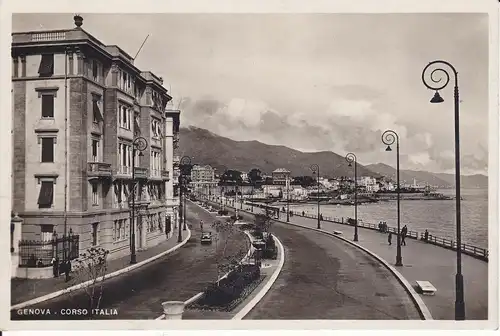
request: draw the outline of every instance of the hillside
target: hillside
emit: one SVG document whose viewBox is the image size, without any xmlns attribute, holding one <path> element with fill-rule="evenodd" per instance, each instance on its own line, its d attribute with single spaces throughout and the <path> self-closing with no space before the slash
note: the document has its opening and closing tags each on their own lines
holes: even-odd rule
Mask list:
<svg viewBox="0 0 500 336">
<path fill-rule="evenodd" d="M 400 170 L 400 177 L 401 183 L 407 183 L 412 184 L 415 178 L 417 184 L 424 185 L 428 184 L 442 188 L 452 188 L 455 184 L 454 182 L 455 178 L 454 174 L 436 173 L 423 171 L 405 170 Z M 461 187 L 466 189 L 471 188 L 487 188 L 488 184 L 488 180 L 487 176 L 477 174 L 475 175 L 463 175 L 461 180 L 462 184 Z M 367 168 L 375 172 L 395 180 L 396 178 L 396 169 L 388 165 L 380 163 L 364 166 Z"/>
<path fill-rule="evenodd" d="M 229 168 L 247 172 L 253 168 L 258 168 L 264 173 L 270 175 L 275 168 L 285 168 L 291 171 L 293 176 L 311 175 L 310 165 L 317 163 L 320 167 L 320 175 L 331 177 L 349 176 L 353 175 L 353 168 L 349 167 L 344 157 L 332 152 L 304 153 L 284 146 L 270 145 L 255 141 L 235 141 L 215 134 L 207 130 L 191 126 L 189 128 L 180 128 L 179 155 L 187 155 L 192 157 L 193 163 L 198 164 L 209 164 L 221 171 Z M 380 176 L 358 164 L 358 176 L 375 176 Z"/>
</svg>

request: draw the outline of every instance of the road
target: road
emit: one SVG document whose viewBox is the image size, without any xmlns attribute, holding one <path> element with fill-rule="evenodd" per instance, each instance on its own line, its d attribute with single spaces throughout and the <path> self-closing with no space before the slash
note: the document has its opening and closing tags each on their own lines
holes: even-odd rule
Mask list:
<svg viewBox="0 0 500 336">
<path fill-rule="evenodd" d="M 184 301 L 203 290 L 209 282 L 216 280 L 217 276 L 215 258 L 215 252 L 216 244 L 202 246 L 199 242 L 200 233 L 199 222 L 203 219 L 205 232 L 214 220 L 214 217 L 198 206 L 188 202 L 187 215 L 188 222 L 192 224 L 192 236 L 186 245 L 173 253 L 135 270 L 105 281 L 101 308 L 117 309 L 118 315 L 104 316 L 98 317 L 104 319 L 154 319 L 163 313 L 161 303 L 165 301 L 176 300 Z M 38 314 L 19 315 L 16 311 L 11 311 L 11 320 L 83 319 L 87 317 L 75 315 L 61 316 L 61 309 L 72 308 L 88 308 L 88 297 L 83 289 L 36 305 L 28 308 L 39 308 L 50 309 L 50 315 Z M 242 233 L 238 233 L 229 241 L 228 248 L 229 254 L 246 247 L 246 236 Z"/>
<path fill-rule="evenodd" d="M 338 239 L 314 231 L 287 226 L 276 222 L 271 229 L 281 240 L 285 248 L 285 264 L 277 280 L 266 295 L 244 319 L 347 319 L 354 320 L 421 319 L 413 303 L 403 288 L 389 271 L 372 258 L 360 250 Z"/>
</svg>

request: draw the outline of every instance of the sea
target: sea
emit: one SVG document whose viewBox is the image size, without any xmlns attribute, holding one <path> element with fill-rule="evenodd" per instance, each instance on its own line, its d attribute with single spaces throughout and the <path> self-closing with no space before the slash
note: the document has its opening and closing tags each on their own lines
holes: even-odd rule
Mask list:
<svg viewBox="0 0 500 336">
<path fill-rule="evenodd" d="M 455 200 L 400 200 L 401 226 L 406 225 L 411 231 L 423 232 L 427 229 L 431 235 L 449 239 L 456 240 L 456 213 Z M 488 189 L 462 189 L 462 199 L 461 204 L 462 242 L 479 247 L 488 248 Z M 381 221 L 385 221 L 390 226 L 397 227 L 397 201 L 392 201 L 362 204 L 358 205 L 358 218 L 364 222 L 377 224 Z M 341 218 L 354 217 L 354 206 L 344 205 L 334 205 L 320 204 L 320 210 L 323 216 Z M 311 214 L 317 214 L 317 204 L 290 204 L 290 210 L 299 212 L 304 211 Z M 445 189 L 436 191 L 445 195 L 455 196 L 455 189 Z"/>
</svg>

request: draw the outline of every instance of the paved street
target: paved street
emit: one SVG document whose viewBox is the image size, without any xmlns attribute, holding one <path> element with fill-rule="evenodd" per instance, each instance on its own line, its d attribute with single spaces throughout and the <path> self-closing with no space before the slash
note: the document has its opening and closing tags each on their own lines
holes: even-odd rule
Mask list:
<svg viewBox="0 0 500 336">
<path fill-rule="evenodd" d="M 199 242 L 199 223 L 201 219 L 205 222 L 205 230 L 215 220 L 212 216 L 196 205 L 189 203 L 187 211 L 189 223 L 193 223 L 192 228 L 193 234 L 191 239 L 184 247 L 165 257 L 130 272 L 104 282 L 104 294 L 102 299 L 101 308 L 116 308 L 119 316 L 108 316 L 113 319 L 154 319 L 163 313 L 161 303 L 170 300 L 186 300 L 203 290 L 207 283 L 217 278 L 215 263 L 215 244 L 201 246 Z M 83 290 L 75 292 L 34 306 L 38 308 L 50 308 L 52 312 L 56 312 L 63 308 L 83 308 L 87 307 L 88 298 Z M 78 316 L 64 317 L 53 313 L 49 316 L 18 316 L 15 312 L 11 312 L 11 319 L 78 319 Z M 228 245 L 229 253 L 240 249 L 247 239 L 244 234 L 238 233 Z"/>
</svg>

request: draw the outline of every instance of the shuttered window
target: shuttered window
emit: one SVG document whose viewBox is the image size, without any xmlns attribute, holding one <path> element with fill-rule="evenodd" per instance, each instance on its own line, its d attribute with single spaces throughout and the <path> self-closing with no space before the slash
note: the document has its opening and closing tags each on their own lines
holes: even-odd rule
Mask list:
<svg viewBox="0 0 500 336">
<path fill-rule="evenodd" d="M 103 121 L 103 117 L 99 106 L 99 102 L 98 100 L 94 100 L 93 103 L 93 121 L 95 122 L 99 122 Z"/>
<path fill-rule="evenodd" d="M 54 185 L 53 181 L 42 181 L 41 183 L 40 194 L 39 192 L 38 202 L 39 208 L 51 208 L 51 207 L 53 203 L 53 193 Z"/>
<path fill-rule="evenodd" d="M 54 54 L 43 54 L 41 58 L 41 60 L 38 72 L 41 78 L 42 77 L 49 77 L 53 75 L 54 73 Z"/>
</svg>

